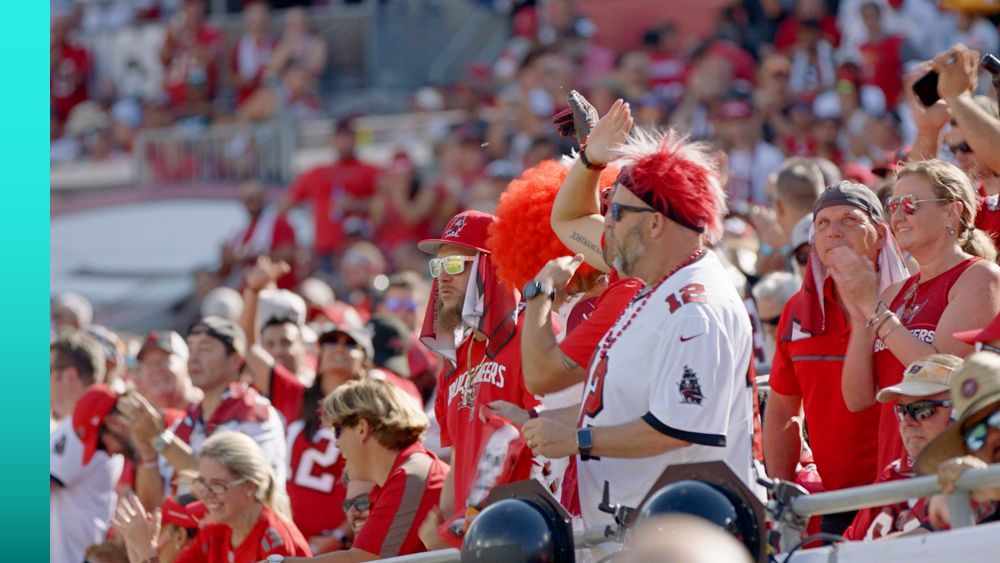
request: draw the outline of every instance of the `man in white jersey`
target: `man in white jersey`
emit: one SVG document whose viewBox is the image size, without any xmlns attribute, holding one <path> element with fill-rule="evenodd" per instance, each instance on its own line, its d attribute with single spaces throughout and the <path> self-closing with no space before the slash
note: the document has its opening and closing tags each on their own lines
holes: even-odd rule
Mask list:
<svg viewBox="0 0 1000 563">
<path fill-rule="evenodd" d="M 705 146 L 689 143 L 675 133 L 630 132 L 632 124 L 628 106 L 619 100 L 593 130 L 587 144 L 565 183 L 591 181 L 607 163 L 617 158 L 625 165 L 615 184 L 606 216 L 590 216 L 603 229 L 605 262 L 623 275 L 637 277 L 648 283 L 595 350 L 576 427 L 569 426 L 556 412 L 527 422 L 523 430 L 528 445 L 538 454 L 554 457 L 579 454 L 579 492 L 585 525 L 611 524 L 611 516 L 597 510 L 605 480 L 610 483 L 611 502 L 637 507 L 668 465 L 723 460 L 748 487 L 759 490 L 754 469 L 754 425 L 751 326 L 743 303 L 717 257 L 704 246 L 720 238 L 725 205 L 716 167 Z M 596 240 L 597 232 L 582 233 Z"/>
</svg>

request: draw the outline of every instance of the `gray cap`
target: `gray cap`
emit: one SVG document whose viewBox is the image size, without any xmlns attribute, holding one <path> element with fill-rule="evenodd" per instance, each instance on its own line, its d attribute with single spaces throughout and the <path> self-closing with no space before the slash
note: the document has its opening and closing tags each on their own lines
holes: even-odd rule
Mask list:
<svg viewBox="0 0 1000 563">
<path fill-rule="evenodd" d="M 863 211 L 873 220 L 884 221 L 883 207 L 875 193 L 865 185 L 848 181 L 842 181 L 841 183 L 830 186 L 821 193 L 814 206 L 813 213 L 814 218 L 823 209 L 833 206 L 842 205 L 847 205 L 855 207 Z"/>
</svg>

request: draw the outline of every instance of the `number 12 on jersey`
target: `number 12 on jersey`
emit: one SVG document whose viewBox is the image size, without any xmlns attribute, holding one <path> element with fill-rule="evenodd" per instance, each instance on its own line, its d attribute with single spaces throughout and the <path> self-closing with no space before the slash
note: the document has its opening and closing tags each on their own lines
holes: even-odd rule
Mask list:
<svg viewBox="0 0 1000 563">
<path fill-rule="evenodd" d="M 707 303 L 707 299 L 705 295 L 705 287 L 701 284 L 693 283 L 684 286 L 678 291 L 669 295 L 666 299 L 671 314 L 675 312 L 684 305 L 690 303 Z"/>
</svg>

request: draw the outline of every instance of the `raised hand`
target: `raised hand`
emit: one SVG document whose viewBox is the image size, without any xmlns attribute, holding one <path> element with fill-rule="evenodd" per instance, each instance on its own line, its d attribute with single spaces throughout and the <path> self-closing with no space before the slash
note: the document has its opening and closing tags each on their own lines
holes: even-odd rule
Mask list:
<svg viewBox="0 0 1000 563">
<path fill-rule="evenodd" d="M 586 153 L 588 160 L 595 165 L 604 165 L 614 160 L 617 156 L 616 151 L 626 140 L 631 130 L 633 122 L 629 104 L 618 98 L 607 113 L 597 123 L 591 131 L 587 140 Z"/>
<path fill-rule="evenodd" d="M 965 92 L 973 92 L 977 86 L 979 73 L 979 53 L 961 44 L 956 44 L 948 50 L 935 56 L 932 62 L 932 68 L 939 73 L 938 88 L 938 95 L 946 101 Z"/>
<path fill-rule="evenodd" d="M 246 274 L 245 281 L 247 288 L 255 291 L 259 291 L 275 284 L 278 278 L 290 271 L 290 265 L 283 261 L 272 261 L 268 256 L 259 256 L 255 264 Z"/>
</svg>

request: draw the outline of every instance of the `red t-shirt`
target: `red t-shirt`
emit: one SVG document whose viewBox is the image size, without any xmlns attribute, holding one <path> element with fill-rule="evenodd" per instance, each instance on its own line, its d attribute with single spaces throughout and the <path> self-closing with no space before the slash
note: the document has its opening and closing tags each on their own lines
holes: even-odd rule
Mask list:
<svg viewBox="0 0 1000 563">
<path fill-rule="evenodd" d="M 784 19 L 779 25 L 776 31 L 774 43 L 775 48 L 784 51 L 792 51 L 798 42 L 798 36 L 802 21 L 798 18 L 793 16 Z M 823 37 L 834 47 L 838 46 L 840 39 L 840 33 L 836 17 L 830 13 L 820 19 L 820 27 Z"/>
<path fill-rule="evenodd" d="M 257 41 L 250 37 L 244 36 L 238 39 L 232 51 L 230 59 L 230 72 L 235 76 L 243 71 L 252 72 L 252 77 L 243 76 L 249 80 L 246 84 L 236 89 L 236 103 L 237 107 L 243 104 L 261 85 L 265 70 L 277 42 L 270 38 L 261 41 Z"/>
<path fill-rule="evenodd" d="M 168 60 L 166 64 L 163 86 L 172 106 L 182 105 L 187 100 L 188 79 L 193 72 L 204 71 L 209 95 L 213 94 L 216 86 L 218 70 L 218 59 L 225 36 L 220 29 L 208 24 L 202 24 L 196 32 L 194 40 L 197 50 L 204 54 L 197 54 L 194 48 L 183 45 L 168 29 L 162 50 L 167 54 Z"/>
<path fill-rule="evenodd" d="M 773 392 L 783 395 L 802 397 L 806 422 L 815 462 L 825 490 L 833 490 L 872 483 L 877 475 L 878 422 L 881 408 L 877 405 L 858 413 L 849 412 L 844 401 L 841 386 L 841 373 L 850 333 L 850 324 L 833 297 L 832 280 L 824 285 L 826 334 L 794 339 L 797 332 L 792 325 L 794 313 L 801 306 L 800 302 L 808 298 L 805 292 L 800 290 L 786 304 L 777 329 L 779 337 L 771 368 L 770 385 Z"/>
<path fill-rule="evenodd" d="M 877 42 L 865 42 L 860 46 L 862 79 L 863 84 L 870 84 L 879 87 L 884 93 L 886 100 L 886 107 L 895 107 L 902 91 L 902 66 L 901 49 L 905 39 L 899 36 L 889 36 Z"/>
<path fill-rule="evenodd" d="M 486 341 L 480 342 L 469 336 L 457 349 L 458 366 L 454 368 L 448 363 L 439 374 L 435 406 L 435 413 L 440 429 L 442 447 L 453 446 L 455 495 L 454 504 L 456 508 L 465 506 L 467 497 L 476 473 L 479 455 L 488 426 L 479 420 L 480 406 L 496 400 L 505 400 L 528 410 L 539 404 L 538 400 L 525 388 L 521 369 L 520 338 L 520 323 L 514 338 L 502 348 L 495 358 L 486 357 Z"/>
<path fill-rule="evenodd" d="M 87 81 L 91 68 L 91 60 L 88 52 L 85 48 L 67 42 L 53 52 L 55 60 L 51 66 L 50 79 L 50 87 L 52 108 L 58 120 L 65 121 L 74 107 L 87 99 Z"/>
<path fill-rule="evenodd" d="M 566 337 L 560 345 L 562 352 L 580 366 L 584 368 L 588 368 L 590 360 L 600 341 L 621 315 L 644 285 L 642 280 L 635 278 L 625 278 L 621 279 L 613 279 L 604 292 L 600 295 L 590 316 L 574 328 Z"/>
<path fill-rule="evenodd" d="M 1000 196 L 996 195 L 987 195 L 980 182 L 979 191 L 978 209 L 975 219 L 975 227 L 984 231 L 993 239 L 994 243 L 1000 243 Z"/>
<path fill-rule="evenodd" d="M 312 555 L 307 542 L 297 527 L 264 506 L 253 529 L 240 545 L 234 548 L 231 543 L 231 528 L 224 524 L 209 524 L 202 527 L 192 542 L 175 559 L 175 563 L 215 563 L 258 562 L 273 554 L 307 557 Z"/>
<path fill-rule="evenodd" d="M 952 286 L 967 268 L 982 258 L 970 257 L 943 273 L 918 285 L 919 274 L 910 277 L 905 282 L 889 307 L 908 331 L 920 341 L 931 344 L 935 341 L 936 326 L 948 304 L 948 295 Z M 907 455 L 898 430 L 898 420 L 894 412 L 893 402 L 881 404 L 881 415 L 879 425 L 879 446 L 878 467 L 885 467 L 892 461 Z M 873 367 L 878 390 L 900 383 L 903 377 L 904 366 L 880 339 L 876 338 L 873 344 Z"/>
<path fill-rule="evenodd" d="M 908 531 L 923 526 L 930 526 L 927 518 L 928 498 L 919 498 L 884 506 L 864 508 L 858 512 L 853 522 L 843 534 L 844 538 L 850 541 L 869 541 L 881 538 L 889 534 Z M 884 468 L 876 482 L 880 483 L 915 477 L 908 456 L 894 461 Z"/>
<path fill-rule="evenodd" d="M 274 219 L 268 251 L 273 252 L 285 246 L 296 246 L 296 233 L 284 214 L 279 214 Z M 251 240 L 258 225 L 258 219 L 253 219 L 238 239 L 238 243 L 230 243 L 230 249 L 243 259 L 242 266 L 248 269 L 253 267 L 256 262 L 259 250 L 247 247 Z M 292 289 L 299 285 L 294 266 L 288 273 L 278 278 L 277 286 L 282 289 Z"/>
<path fill-rule="evenodd" d="M 344 238 L 342 223 L 348 217 L 359 213 L 343 209 L 345 197 L 351 197 L 360 200 L 368 200 L 375 195 L 378 169 L 353 157 L 350 157 L 330 165 L 321 166 L 306 172 L 294 181 L 290 189 L 291 200 L 296 203 L 308 200 L 312 206 L 315 230 L 314 250 L 324 255 L 340 249 Z"/>
<path fill-rule="evenodd" d="M 295 374 L 276 361 L 271 371 L 270 386 L 270 399 L 273 406 L 284 418 L 287 425 L 300 418 L 304 397 L 305 386 L 299 381 Z"/>
<path fill-rule="evenodd" d="M 399 452 L 384 485 L 375 487 L 369 494 L 371 505 L 369 516 L 353 542 L 353 547 L 386 558 L 424 552 L 426 548 L 419 538 L 418 531 L 429 511 L 438 505 L 444 482 L 449 470 L 449 466 L 418 442 Z"/>
<path fill-rule="evenodd" d="M 345 463 L 340 453 L 333 430 L 322 426 L 311 436 L 307 436 L 304 430 L 305 424 L 301 419 L 288 424 L 287 442 L 290 449 L 288 478 L 286 485 L 294 521 L 305 537 L 328 536 L 344 522 L 345 518 L 341 505 L 346 496 L 346 486 L 342 481 Z"/>
</svg>

